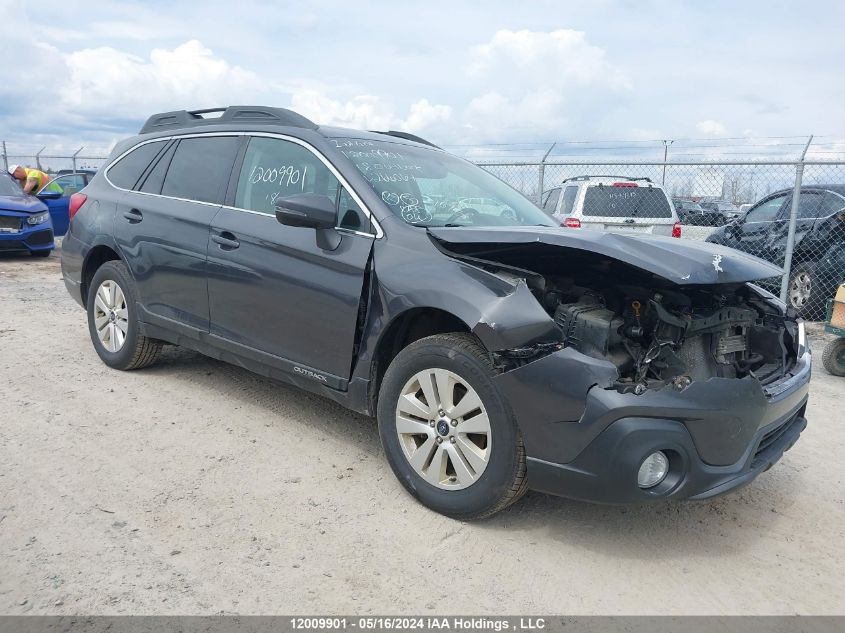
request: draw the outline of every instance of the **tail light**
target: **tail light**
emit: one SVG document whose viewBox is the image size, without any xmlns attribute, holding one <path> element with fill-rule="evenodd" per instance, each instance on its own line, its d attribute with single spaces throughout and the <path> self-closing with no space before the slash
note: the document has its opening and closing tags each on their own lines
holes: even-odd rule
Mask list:
<svg viewBox="0 0 845 633">
<path fill-rule="evenodd" d="M 676 222 L 673 226 L 672 230 L 672 234 L 671 234 L 673 238 L 681 238 L 682 231 L 680 222 Z"/>
<path fill-rule="evenodd" d="M 69 203 L 69 220 L 73 219 L 73 218 L 78 211 L 84 204 L 87 200 L 87 195 L 82 193 L 76 193 L 71 195 Z"/>
<path fill-rule="evenodd" d="M 579 229 L 581 228 L 581 223 L 578 218 L 574 218 L 568 217 L 563 221 L 563 226 L 570 228 L 574 228 Z"/>
<path fill-rule="evenodd" d="M 612 186 L 614 187 L 618 187 L 627 188 L 634 187 L 634 188 L 638 187 L 638 184 L 634 182 L 614 182 Z"/>
</svg>

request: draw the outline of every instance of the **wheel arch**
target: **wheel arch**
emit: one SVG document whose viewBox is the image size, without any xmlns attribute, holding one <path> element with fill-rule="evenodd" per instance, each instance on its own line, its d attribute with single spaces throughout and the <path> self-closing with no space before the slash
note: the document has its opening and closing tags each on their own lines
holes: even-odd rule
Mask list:
<svg viewBox="0 0 845 633">
<path fill-rule="evenodd" d="M 376 410 L 378 395 L 385 372 L 392 361 L 401 351 L 413 342 L 431 335 L 456 332 L 471 333 L 471 328 L 466 322 L 454 314 L 444 309 L 432 307 L 412 307 L 394 316 L 384 330 L 379 338 L 373 353 L 371 390 L 370 397 L 373 411 Z"/>
<path fill-rule="evenodd" d="M 90 283 L 97 271 L 105 262 L 118 260 L 122 262 L 122 259 L 117 251 L 109 245 L 101 244 L 91 248 L 84 258 L 81 277 L 81 295 L 83 304 L 87 309 L 87 300 L 89 287 Z"/>
</svg>

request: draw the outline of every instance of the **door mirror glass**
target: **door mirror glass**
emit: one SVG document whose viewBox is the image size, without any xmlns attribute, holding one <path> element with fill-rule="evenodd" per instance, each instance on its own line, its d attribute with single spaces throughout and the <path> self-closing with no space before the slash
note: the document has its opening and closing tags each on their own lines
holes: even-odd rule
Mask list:
<svg viewBox="0 0 845 633">
<path fill-rule="evenodd" d="M 275 212 L 277 220 L 284 225 L 298 227 L 319 229 L 334 228 L 336 224 L 336 209 L 334 201 L 325 195 L 307 193 L 277 198 L 275 202 Z"/>
</svg>

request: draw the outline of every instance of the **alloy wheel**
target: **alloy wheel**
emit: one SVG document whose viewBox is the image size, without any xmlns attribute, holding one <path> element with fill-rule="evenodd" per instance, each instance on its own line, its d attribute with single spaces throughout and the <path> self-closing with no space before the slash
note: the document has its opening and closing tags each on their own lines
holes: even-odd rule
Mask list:
<svg viewBox="0 0 845 633">
<path fill-rule="evenodd" d="M 128 313 L 125 295 L 119 285 L 112 280 L 107 279 L 101 283 L 95 295 L 94 310 L 94 322 L 98 337 L 105 350 L 114 353 L 121 350 L 125 342 L 128 330 Z"/>
<path fill-rule="evenodd" d="M 429 483 L 441 489 L 456 490 L 466 488 L 476 482 L 488 465 L 491 452 L 491 430 L 489 418 L 479 395 L 469 384 L 454 372 L 437 368 L 418 372 L 403 386 L 396 409 L 396 428 L 404 455 L 417 473 Z"/>
</svg>

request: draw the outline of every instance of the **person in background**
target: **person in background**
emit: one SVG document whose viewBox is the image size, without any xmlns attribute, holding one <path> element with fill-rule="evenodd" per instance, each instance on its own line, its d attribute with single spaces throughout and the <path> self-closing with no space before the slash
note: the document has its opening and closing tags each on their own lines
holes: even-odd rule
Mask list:
<svg viewBox="0 0 845 633">
<path fill-rule="evenodd" d="M 50 179 L 47 174 L 37 169 L 16 165 L 10 165 L 8 170 L 12 177 L 19 181 L 24 193 L 34 195 L 42 190 L 48 183 Z"/>
</svg>

